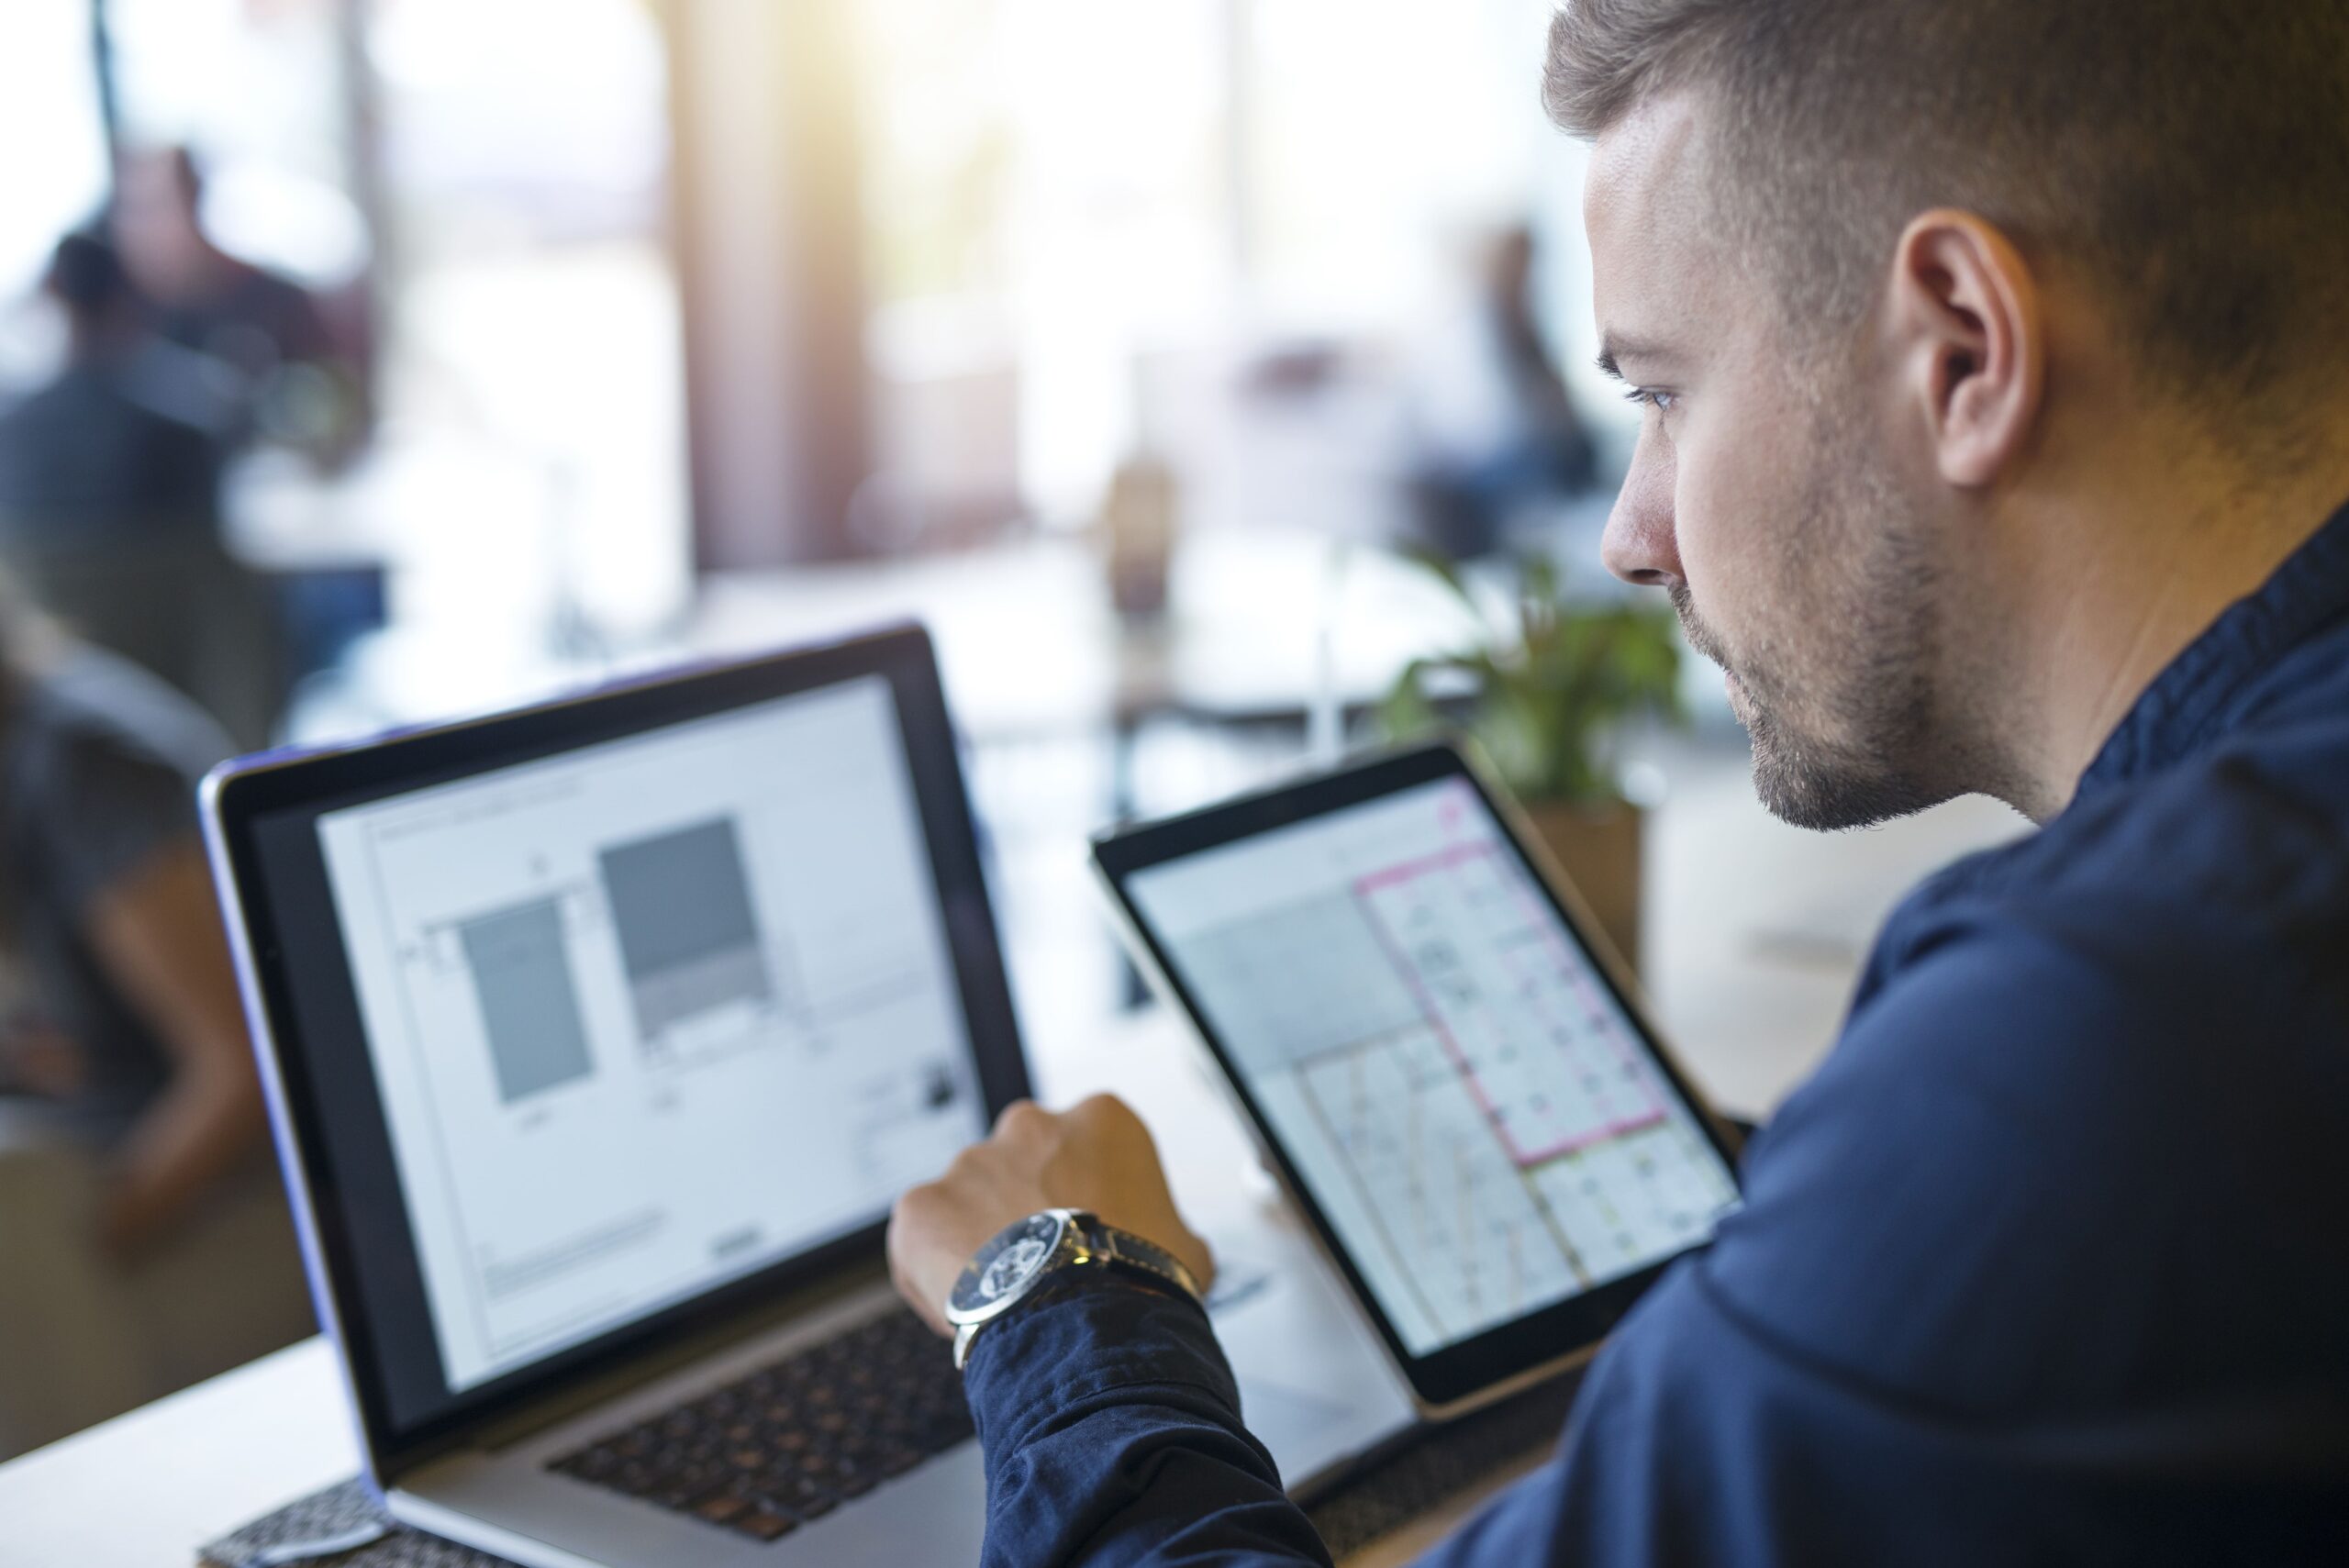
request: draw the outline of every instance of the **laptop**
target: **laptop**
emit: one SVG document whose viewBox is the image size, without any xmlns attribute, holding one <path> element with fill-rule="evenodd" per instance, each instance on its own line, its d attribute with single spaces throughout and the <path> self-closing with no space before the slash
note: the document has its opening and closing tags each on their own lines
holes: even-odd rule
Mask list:
<svg viewBox="0 0 2349 1568">
<path fill-rule="evenodd" d="M 320 1319 L 336 1349 L 369 1480 L 396 1518 L 540 1568 L 974 1562 L 985 1532 L 984 1475 L 952 1355 L 895 1297 L 882 1250 L 887 1209 L 905 1186 L 932 1176 L 1030 1087 L 948 716 L 928 637 L 912 626 L 323 751 L 226 763 L 204 786 L 205 823 Z M 1293 1481 L 1329 1475 L 1408 1423 L 1410 1410 L 1365 1329 L 1302 1238 L 1273 1223 L 1234 1238 L 1230 1253 L 1249 1261 L 1215 1307 L 1252 1423 Z"/>
</svg>

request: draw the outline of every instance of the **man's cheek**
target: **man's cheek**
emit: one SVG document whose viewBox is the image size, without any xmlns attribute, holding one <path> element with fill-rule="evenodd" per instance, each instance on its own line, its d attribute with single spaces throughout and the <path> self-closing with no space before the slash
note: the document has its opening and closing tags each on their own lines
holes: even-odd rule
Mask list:
<svg viewBox="0 0 2349 1568">
<path fill-rule="evenodd" d="M 1787 566 L 1777 547 L 1785 533 L 1774 517 L 1783 487 L 1782 465 L 1764 444 L 1734 439 L 1742 432 L 1692 429 L 1684 436 L 1679 453 L 1677 497 L 1681 554 L 1696 610 L 1731 654 L 1765 640 L 1777 590 Z"/>
<path fill-rule="evenodd" d="M 1734 642 L 1737 622 L 1733 541 L 1721 513 L 1721 500 L 1700 474 L 1683 468 L 1675 495 L 1680 560 L 1693 612 L 1710 634 L 1726 642 Z"/>
</svg>

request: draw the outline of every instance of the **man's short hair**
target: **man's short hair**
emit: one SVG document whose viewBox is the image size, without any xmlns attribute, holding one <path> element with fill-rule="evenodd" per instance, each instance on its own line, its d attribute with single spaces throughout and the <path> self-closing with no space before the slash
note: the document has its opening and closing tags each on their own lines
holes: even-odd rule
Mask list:
<svg viewBox="0 0 2349 1568">
<path fill-rule="evenodd" d="M 1822 343 L 1857 329 L 1908 218 L 1936 205 L 1966 208 L 2000 227 L 2035 264 L 2066 267 L 2105 304 L 2147 376 L 2192 402 L 2257 400 L 2340 365 L 2349 336 L 2349 0 L 1569 0 L 1552 25 L 1543 97 L 1552 117 L 1573 133 L 1594 139 L 1648 97 L 1686 86 L 1707 102 L 1715 200 L 1776 286 L 1791 330 Z"/>
</svg>

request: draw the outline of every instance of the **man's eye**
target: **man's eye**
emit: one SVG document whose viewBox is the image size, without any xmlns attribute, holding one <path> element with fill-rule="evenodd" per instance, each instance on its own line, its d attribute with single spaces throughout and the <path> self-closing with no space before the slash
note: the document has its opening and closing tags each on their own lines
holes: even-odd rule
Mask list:
<svg viewBox="0 0 2349 1568">
<path fill-rule="evenodd" d="M 1627 390 L 1625 395 L 1632 403 L 1653 407 L 1662 413 L 1674 406 L 1677 395 L 1670 392 L 1648 387 L 1635 386 Z"/>
</svg>

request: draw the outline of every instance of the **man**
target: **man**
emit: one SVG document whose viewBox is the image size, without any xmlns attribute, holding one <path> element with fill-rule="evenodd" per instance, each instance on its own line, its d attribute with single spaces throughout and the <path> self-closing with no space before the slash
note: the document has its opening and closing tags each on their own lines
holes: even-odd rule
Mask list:
<svg viewBox="0 0 2349 1568">
<path fill-rule="evenodd" d="M 1435 1554 L 1439 1563 L 2339 1562 L 2349 1544 L 2349 7 L 2337 1 L 1578 0 L 1553 25 L 1546 102 L 1598 147 L 1585 200 L 1607 358 L 1647 411 L 1605 551 L 1618 574 L 1669 592 L 1696 646 L 1723 663 L 1772 809 L 1819 828 L 1863 825 L 1971 791 L 2011 801 L 2042 830 L 1933 877 L 1887 923 L 1834 1053 L 1748 1151 L 1748 1207 L 1653 1289 L 1590 1369 L 1558 1458 Z M 1138 1277 L 1063 1284 L 978 1332 L 965 1375 L 991 1472 L 991 1561 L 1008 1564 L 1324 1561 L 1243 1428 L 1202 1315 Z M 1099 1104 L 1057 1118 L 1026 1108 L 897 1212 L 892 1255 L 914 1306 L 933 1314 L 961 1261 L 1000 1224 L 1048 1203 L 1088 1206 L 1206 1267 L 1128 1113 Z"/>
<path fill-rule="evenodd" d="M 363 434 L 362 382 L 356 357 L 318 298 L 286 276 L 228 253 L 213 239 L 205 224 L 206 172 L 192 150 L 177 147 L 128 154 L 118 163 L 109 227 L 132 278 L 145 297 L 154 332 L 233 370 L 241 405 L 237 436 L 240 445 L 259 437 L 305 450 L 323 462 L 339 462 L 351 456 Z"/>
<path fill-rule="evenodd" d="M 216 530 L 229 408 L 217 364 L 156 339 L 143 321 L 141 303 L 112 246 L 95 235 L 76 232 L 59 240 L 42 284 L 65 328 L 65 362 L 53 380 L 0 414 L 0 538 L 10 543 L 139 543 L 152 536 L 188 531 L 208 536 Z"/>
<path fill-rule="evenodd" d="M 1553 360 L 1536 316 L 1533 284 L 1538 244 L 1531 228 L 1515 223 L 1481 237 L 1471 256 L 1473 277 L 1464 306 L 1426 342 L 1410 390 L 1410 484 L 1420 529 L 1436 547 L 1459 560 L 1492 552 L 1517 521 L 1592 491 L 1598 483 L 1598 453 L 1588 430 Z"/>
<path fill-rule="evenodd" d="M 284 696 L 274 599 L 269 584 L 228 551 L 221 536 L 220 480 L 238 421 L 235 373 L 202 354 L 159 338 L 146 321 L 147 307 L 110 241 L 79 231 L 60 239 L 44 284 L 67 328 L 66 364 L 50 383 L 0 414 L 0 563 L 45 609 L 90 641 L 129 658 L 194 699 L 246 750 L 267 744 Z"/>
</svg>

